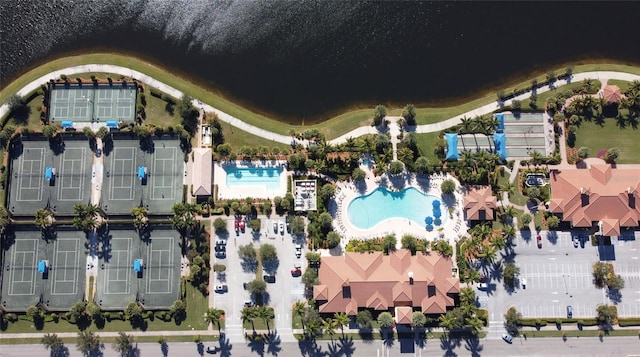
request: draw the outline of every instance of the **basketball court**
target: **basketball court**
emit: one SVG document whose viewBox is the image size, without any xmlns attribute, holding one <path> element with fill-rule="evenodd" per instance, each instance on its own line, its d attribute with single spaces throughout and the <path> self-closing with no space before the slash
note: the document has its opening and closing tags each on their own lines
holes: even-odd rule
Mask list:
<svg viewBox="0 0 640 357">
<path fill-rule="evenodd" d="M 97 85 L 72 83 L 66 84 L 59 83 L 51 86 L 50 103 L 50 122 L 70 121 L 75 122 L 97 122 L 110 120 L 121 121 L 135 121 L 136 92 L 136 87 L 132 84 L 125 85 L 119 84 L 115 85 L 101 84 Z"/>
</svg>

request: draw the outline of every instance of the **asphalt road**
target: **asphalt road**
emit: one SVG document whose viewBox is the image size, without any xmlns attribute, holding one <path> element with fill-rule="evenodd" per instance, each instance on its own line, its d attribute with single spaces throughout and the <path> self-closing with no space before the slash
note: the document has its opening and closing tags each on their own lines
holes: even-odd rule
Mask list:
<svg viewBox="0 0 640 357">
<path fill-rule="evenodd" d="M 243 344 L 228 345 L 224 350 L 219 350 L 211 356 L 237 357 L 270 355 L 275 356 L 390 356 L 549 356 L 600 356 L 623 356 L 640 355 L 640 340 L 636 337 L 606 337 L 601 341 L 596 337 L 590 338 L 570 338 L 564 343 L 560 338 L 516 339 L 511 345 L 499 340 L 482 340 L 478 341 L 452 340 L 452 342 L 436 340 L 428 340 L 423 349 L 409 350 L 405 353 L 400 352 L 402 344 L 396 341 L 389 348 L 385 348 L 379 340 L 367 342 L 358 340 L 344 343 L 337 339 L 333 342 L 329 341 L 320 341 L 316 344 L 305 342 L 275 343 L 271 345 L 257 344 L 253 345 Z M 165 355 L 157 343 L 143 343 L 137 345 L 139 356 L 209 356 L 204 350 L 207 346 L 219 344 L 207 343 L 199 348 L 195 343 L 168 343 Z M 40 345 L 0 345 L 0 357 L 49 356 L 49 352 Z M 103 357 L 120 357 L 109 344 L 101 350 Z M 73 345 L 69 345 L 69 357 L 82 356 Z M 412 345 L 410 340 L 407 345 Z"/>
</svg>

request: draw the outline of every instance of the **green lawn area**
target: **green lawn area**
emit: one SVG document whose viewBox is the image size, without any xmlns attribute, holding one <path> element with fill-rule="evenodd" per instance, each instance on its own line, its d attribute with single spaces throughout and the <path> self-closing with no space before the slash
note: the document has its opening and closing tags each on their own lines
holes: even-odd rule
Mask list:
<svg viewBox="0 0 640 357">
<path fill-rule="evenodd" d="M 620 155 L 616 162 L 619 164 L 635 164 L 640 163 L 640 156 L 637 155 L 640 150 L 640 141 L 637 136 L 640 135 L 640 131 L 631 127 L 627 127 L 622 129 L 616 125 L 615 119 L 607 118 L 602 126 L 592 122 L 583 121 L 576 134 L 576 148 L 585 147 L 589 147 L 590 157 L 595 157 L 600 150 L 616 147 L 620 150 Z"/>
<path fill-rule="evenodd" d="M 435 141 L 439 138 L 439 132 L 434 132 L 432 133 L 416 134 L 417 145 L 421 155 L 426 157 L 432 165 L 440 162 L 434 152 L 435 144 L 434 146 Z"/>
<path fill-rule="evenodd" d="M 208 298 L 204 296 L 194 287 L 187 285 L 187 319 L 177 326 L 173 321 L 169 322 L 165 322 L 157 318 L 154 321 L 146 320 L 147 326 L 146 331 L 162 331 L 185 330 L 206 330 L 207 327 L 204 321 L 203 317 L 208 307 Z M 65 320 L 60 319 L 58 323 L 52 322 L 45 323 L 43 330 L 37 330 L 31 321 L 19 320 L 14 323 L 10 323 L 4 332 L 9 333 L 34 333 L 32 332 L 45 333 L 74 332 L 79 331 L 77 325 L 69 323 Z M 98 329 L 93 322 L 89 329 L 100 331 L 110 331 L 114 332 L 123 331 L 132 331 L 133 329 L 129 321 L 113 320 L 110 322 L 106 322 L 103 329 Z M 222 321 L 222 329 L 225 325 Z"/>
<path fill-rule="evenodd" d="M 166 106 L 166 102 L 161 99 L 151 95 L 148 86 L 145 86 L 145 98 L 146 102 L 145 111 L 146 116 L 145 123 L 161 127 L 175 126 L 181 123 L 180 115 L 176 113 L 171 114 L 165 110 Z"/>
<path fill-rule="evenodd" d="M 251 134 L 245 131 L 239 129 L 225 122 L 220 121 L 225 143 L 229 143 L 236 153 L 243 146 L 255 147 L 258 146 L 265 146 L 271 150 L 275 147 L 278 147 L 281 151 L 290 149 L 290 146 Z"/>
<path fill-rule="evenodd" d="M 616 85 L 620 88 L 623 93 L 629 88 L 630 84 L 630 82 L 629 81 L 619 80 L 610 79 L 607 83 L 609 85 Z"/>
<path fill-rule="evenodd" d="M 518 187 L 518 183 L 514 181 L 515 188 L 513 193 L 509 195 L 509 201 L 513 204 L 521 206 L 524 206 L 528 200 L 528 198 L 522 195 Z M 506 170 L 504 176 L 498 175 L 498 186 L 503 187 L 509 181 L 510 175 Z"/>
<path fill-rule="evenodd" d="M 313 126 L 284 124 L 271 115 L 254 112 L 224 98 L 218 93 L 201 87 L 170 72 L 169 70 L 133 57 L 106 53 L 93 53 L 57 59 L 35 68 L 8 85 L 0 92 L 0 102 L 4 104 L 10 95 L 16 92 L 30 81 L 58 69 L 82 64 L 97 63 L 118 65 L 134 69 L 144 73 L 217 108 L 250 124 L 281 134 L 287 134 L 290 129 L 301 131 L 314 126 L 325 133 L 328 139 L 332 139 L 369 121 L 372 115 L 373 108 L 369 109 L 345 110 L 345 113 Z M 496 100 L 495 90 L 488 90 L 485 94 L 465 102 L 460 101 L 453 106 L 433 108 L 416 108 L 417 120 L 420 124 L 436 122 L 456 115 Z M 573 73 L 600 70 L 609 70 L 640 74 L 640 68 L 619 64 L 588 64 L 573 66 Z M 523 88 L 529 86 L 533 78 L 523 78 L 519 80 L 514 80 L 515 84 L 503 86 L 501 90 L 505 93 L 512 93 L 515 88 Z M 390 107 L 387 111 L 391 114 L 400 114 L 401 107 Z M 544 81 L 546 71 L 537 76 L 538 83 Z M 564 73 L 565 66 L 554 69 L 557 74 Z M 541 95 L 538 102 L 543 103 Z"/>
</svg>

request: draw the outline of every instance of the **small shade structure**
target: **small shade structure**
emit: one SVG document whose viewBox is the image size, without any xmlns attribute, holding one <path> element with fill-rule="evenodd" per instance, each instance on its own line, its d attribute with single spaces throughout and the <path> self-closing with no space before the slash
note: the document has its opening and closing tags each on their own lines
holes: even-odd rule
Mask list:
<svg viewBox="0 0 640 357">
<path fill-rule="evenodd" d="M 138 178 L 142 180 L 143 179 L 146 177 L 147 170 L 146 167 L 142 166 L 139 166 L 138 169 Z"/>
<path fill-rule="evenodd" d="M 428 225 L 431 225 L 433 222 L 433 217 L 429 216 L 428 215 L 425 219 L 425 223 Z"/>
<path fill-rule="evenodd" d="M 50 180 L 52 179 L 54 174 L 53 172 L 53 168 L 49 167 L 46 167 L 45 172 L 45 178 L 46 180 Z"/>
<path fill-rule="evenodd" d="M 40 260 L 38 263 L 38 273 L 43 273 L 43 274 L 47 272 L 48 270 L 48 261 L 44 260 Z"/>
<path fill-rule="evenodd" d="M 434 200 L 432 203 L 432 204 L 434 208 L 439 207 L 440 207 L 440 201 L 438 200 Z"/>
<path fill-rule="evenodd" d="M 622 98 L 622 94 L 620 88 L 616 85 L 607 85 L 603 88 L 602 97 L 609 103 L 617 103 Z"/>
<path fill-rule="evenodd" d="M 503 132 L 505 127 L 504 124 L 504 114 L 502 113 L 497 113 L 499 114 L 495 114 L 494 118 L 497 119 L 497 124 L 495 128 L 496 132 Z"/>
<path fill-rule="evenodd" d="M 447 133 L 445 134 L 445 138 L 447 145 L 446 161 L 447 160 L 458 160 L 458 135 L 453 133 Z"/>
<path fill-rule="evenodd" d="M 112 128 L 115 129 L 119 128 L 119 126 L 118 121 L 115 121 L 111 120 L 113 121 L 106 121 L 106 127 L 112 129 Z"/>
<path fill-rule="evenodd" d="M 504 160 L 506 160 L 507 155 L 506 148 L 506 137 L 504 133 L 496 133 L 493 135 L 495 152 Z"/>
<path fill-rule="evenodd" d="M 63 121 L 61 122 L 62 128 L 72 128 L 73 126 L 73 121 Z"/>
<path fill-rule="evenodd" d="M 439 206 L 438 208 L 434 208 L 433 213 L 433 214 L 436 219 L 440 217 L 441 217 L 441 212 Z"/>
<path fill-rule="evenodd" d="M 143 260 L 141 259 L 135 259 L 134 262 L 133 266 L 133 270 L 137 273 L 138 273 L 142 272 L 143 262 Z"/>
</svg>

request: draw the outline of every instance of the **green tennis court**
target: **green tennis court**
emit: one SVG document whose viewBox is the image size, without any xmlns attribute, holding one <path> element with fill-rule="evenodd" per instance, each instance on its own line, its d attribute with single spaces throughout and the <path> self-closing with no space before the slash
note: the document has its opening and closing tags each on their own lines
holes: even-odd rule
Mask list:
<svg viewBox="0 0 640 357">
<path fill-rule="evenodd" d="M 100 84 L 57 83 L 50 85 L 49 121 L 59 123 L 65 121 L 79 122 L 122 121 L 135 121 L 136 96 L 137 90 L 134 84 L 118 85 Z"/>
</svg>

